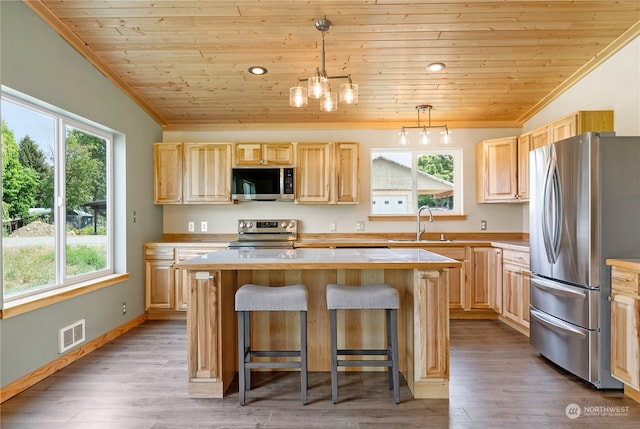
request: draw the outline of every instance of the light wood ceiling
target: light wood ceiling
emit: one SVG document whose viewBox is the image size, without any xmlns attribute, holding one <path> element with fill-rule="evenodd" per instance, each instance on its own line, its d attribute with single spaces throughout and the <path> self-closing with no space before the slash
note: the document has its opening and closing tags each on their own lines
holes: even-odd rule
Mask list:
<svg viewBox="0 0 640 429">
<path fill-rule="evenodd" d="M 195 129 L 199 127 L 303 126 L 381 128 L 417 124 L 416 104 L 432 104 L 432 125 L 447 123 L 448 127 L 483 126 L 518 126 L 579 78 L 640 33 L 640 1 L 553 1 L 370 0 L 322 1 L 298 0 L 132 1 L 47 0 L 26 3 L 167 129 Z M 361 90 L 358 106 L 340 105 L 338 112 L 320 113 L 317 100 L 310 100 L 306 109 L 288 107 L 288 91 L 298 78 L 310 77 L 321 64 L 321 32 L 314 27 L 315 21 L 326 16 L 334 25 L 326 35 L 326 72 L 331 76 L 350 74 Z M 446 70 L 436 73 L 427 72 L 424 67 L 430 62 L 445 62 Z M 254 64 L 268 68 L 268 74 L 254 77 L 246 69 Z M 333 81 L 334 90 L 345 81 Z M 424 126 L 427 115 L 421 114 Z"/>
</svg>

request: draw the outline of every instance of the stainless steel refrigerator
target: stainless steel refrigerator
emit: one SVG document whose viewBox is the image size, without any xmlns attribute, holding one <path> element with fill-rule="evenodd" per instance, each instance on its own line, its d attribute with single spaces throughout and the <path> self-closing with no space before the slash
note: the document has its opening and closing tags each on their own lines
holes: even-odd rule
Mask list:
<svg viewBox="0 0 640 429">
<path fill-rule="evenodd" d="M 530 154 L 530 256 L 531 270 L 530 307 L 530 342 L 544 357 L 600 389 L 622 388 L 622 383 L 610 376 L 610 296 L 611 292 L 610 269 L 605 264 L 606 258 L 640 258 L 640 137 L 618 137 L 611 133 L 586 133 L 533 150 Z"/>
</svg>

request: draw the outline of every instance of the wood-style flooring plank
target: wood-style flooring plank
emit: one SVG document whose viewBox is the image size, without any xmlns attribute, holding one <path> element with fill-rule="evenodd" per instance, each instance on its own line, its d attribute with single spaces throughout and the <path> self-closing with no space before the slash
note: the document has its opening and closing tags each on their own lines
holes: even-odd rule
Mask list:
<svg viewBox="0 0 640 429">
<path fill-rule="evenodd" d="M 309 405 L 301 405 L 299 395 L 299 375 L 295 372 L 262 372 L 252 375 L 253 389 L 247 393 L 247 406 L 239 407 L 236 382 L 222 399 L 192 399 L 187 396 L 186 328 L 184 321 L 164 320 L 146 322 L 2 404 L 0 412 L 0 426 L 4 429 L 81 429 L 292 428 L 370 429 L 409 428 L 521 428 L 534 427 L 557 428 L 640 428 L 640 405 L 617 391 L 598 391 L 540 357 L 530 346 L 527 338 L 497 320 L 451 320 L 451 376 L 449 400 L 412 399 L 406 383 L 401 384 L 401 404 L 394 405 L 384 372 L 352 372 L 339 374 L 339 404 L 331 404 L 330 373 L 310 373 L 309 378 Z M 567 417 L 565 410 L 569 404 L 578 404 L 583 414 L 574 420 Z"/>
</svg>

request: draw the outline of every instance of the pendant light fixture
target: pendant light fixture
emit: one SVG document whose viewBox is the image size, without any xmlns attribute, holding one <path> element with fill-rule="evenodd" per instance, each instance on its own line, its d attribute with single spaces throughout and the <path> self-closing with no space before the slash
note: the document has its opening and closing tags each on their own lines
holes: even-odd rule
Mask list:
<svg viewBox="0 0 640 429">
<path fill-rule="evenodd" d="M 337 76 L 328 76 L 325 67 L 325 33 L 331 28 L 332 24 L 326 17 L 323 19 L 318 19 L 315 23 L 316 29 L 322 33 L 322 45 L 321 68 L 317 67 L 314 76 L 307 78 L 299 78 L 295 86 L 290 88 L 290 92 L 289 103 L 291 107 L 305 107 L 308 103 L 308 98 L 320 99 L 320 111 L 332 112 L 338 109 L 338 94 L 331 91 L 329 81 L 336 79 L 346 79 L 349 81 L 340 85 L 339 102 L 347 104 L 358 104 L 358 85 L 352 82 L 351 75 Z M 307 87 L 300 85 L 300 83 L 307 81 Z"/>
<path fill-rule="evenodd" d="M 431 110 L 433 109 L 432 105 L 423 105 L 419 105 L 415 107 L 418 115 L 418 126 L 402 126 L 400 133 L 400 142 L 403 146 L 407 144 L 407 129 L 420 129 L 420 142 L 424 145 L 429 145 L 432 141 L 432 133 L 433 129 L 437 132 L 439 129 L 440 137 L 440 143 L 445 144 L 449 144 L 449 131 L 447 125 L 443 125 L 431 126 Z M 428 111 L 428 125 L 420 125 L 420 113 L 425 111 Z"/>
</svg>

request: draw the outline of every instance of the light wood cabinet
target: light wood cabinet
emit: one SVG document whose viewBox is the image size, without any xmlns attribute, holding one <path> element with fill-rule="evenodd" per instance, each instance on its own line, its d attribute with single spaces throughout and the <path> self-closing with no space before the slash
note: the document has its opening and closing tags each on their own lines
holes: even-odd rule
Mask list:
<svg viewBox="0 0 640 429">
<path fill-rule="evenodd" d="M 529 296 L 530 282 L 529 259 L 529 253 L 510 249 L 503 249 L 502 282 L 502 315 L 506 321 L 512 322 L 511 325 L 528 335 L 529 327 Z"/>
<path fill-rule="evenodd" d="M 613 111 L 609 110 L 603 110 L 601 111 L 578 111 L 537 128 L 530 133 L 532 137 L 531 144 L 531 150 L 538 148 L 551 143 L 587 132 L 594 131 L 614 131 L 614 118 Z"/>
<path fill-rule="evenodd" d="M 476 199 L 478 203 L 507 202 L 518 201 L 518 190 L 517 171 L 518 163 L 517 152 L 518 144 L 516 136 L 482 141 L 476 144 Z"/>
<path fill-rule="evenodd" d="M 449 308 L 452 310 L 464 310 L 466 301 L 466 280 L 467 264 L 467 252 L 465 247 L 426 247 L 425 250 L 462 262 L 462 268 L 449 268 Z"/>
<path fill-rule="evenodd" d="M 625 393 L 640 402 L 640 333 L 639 329 L 640 321 L 640 271 L 620 267 L 613 265 L 611 275 L 611 283 L 612 287 L 611 298 L 611 372 L 614 377 L 625 383 Z"/>
<path fill-rule="evenodd" d="M 290 143 L 236 143 L 234 146 L 234 157 L 233 161 L 236 166 L 260 165 L 267 166 L 289 166 L 294 164 L 293 145 Z"/>
<path fill-rule="evenodd" d="M 154 172 L 155 176 L 154 199 L 155 204 L 231 204 L 231 149 L 229 143 L 155 143 L 154 148 Z"/>
<path fill-rule="evenodd" d="M 231 153 L 230 144 L 222 143 L 184 143 L 184 203 L 189 204 L 208 203 L 223 203 L 228 204 L 232 203 L 231 196 Z"/>
<path fill-rule="evenodd" d="M 492 294 L 495 294 L 495 286 L 500 276 L 497 264 L 500 260 L 501 250 L 491 247 L 470 247 L 469 250 L 472 267 L 470 271 L 470 280 L 467 289 L 466 309 L 471 310 L 485 310 L 492 309 Z"/>
<path fill-rule="evenodd" d="M 531 134 L 526 134 L 518 137 L 517 150 L 517 193 L 519 201 L 529 201 L 529 181 L 530 175 L 529 154 L 531 146 Z"/>
<path fill-rule="evenodd" d="M 295 186 L 295 203 L 300 204 L 357 204 L 359 193 L 358 173 L 359 157 L 359 147 L 357 143 L 341 142 L 334 143 L 296 143 L 295 172 L 296 177 Z"/>
<path fill-rule="evenodd" d="M 181 143 L 154 143 L 154 202 L 157 204 L 182 204 L 183 192 L 183 155 Z"/>
<path fill-rule="evenodd" d="M 186 271 L 174 268 L 175 263 L 226 248 L 226 242 L 215 246 L 209 244 L 191 243 L 178 244 L 148 243 L 144 245 L 145 264 L 145 307 L 150 319 L 165 319 L 184 318 L 187 307 L 188 296 Z"/>
<path fill-rule="evenodd" d="M 503 262 L 502 255 L 503 251 L 499 248 L 494 248 L 494 252 L 490 255 L 489 264 L 489 270 L 492 271 L 493 278 L 490 279 L 488 287 L 489 295 L 489 307 L 497 313 L 501 315 L 503 311 L 502 284 L 503 283 L 502 276 L 502 270 Z"/>
</svg>

